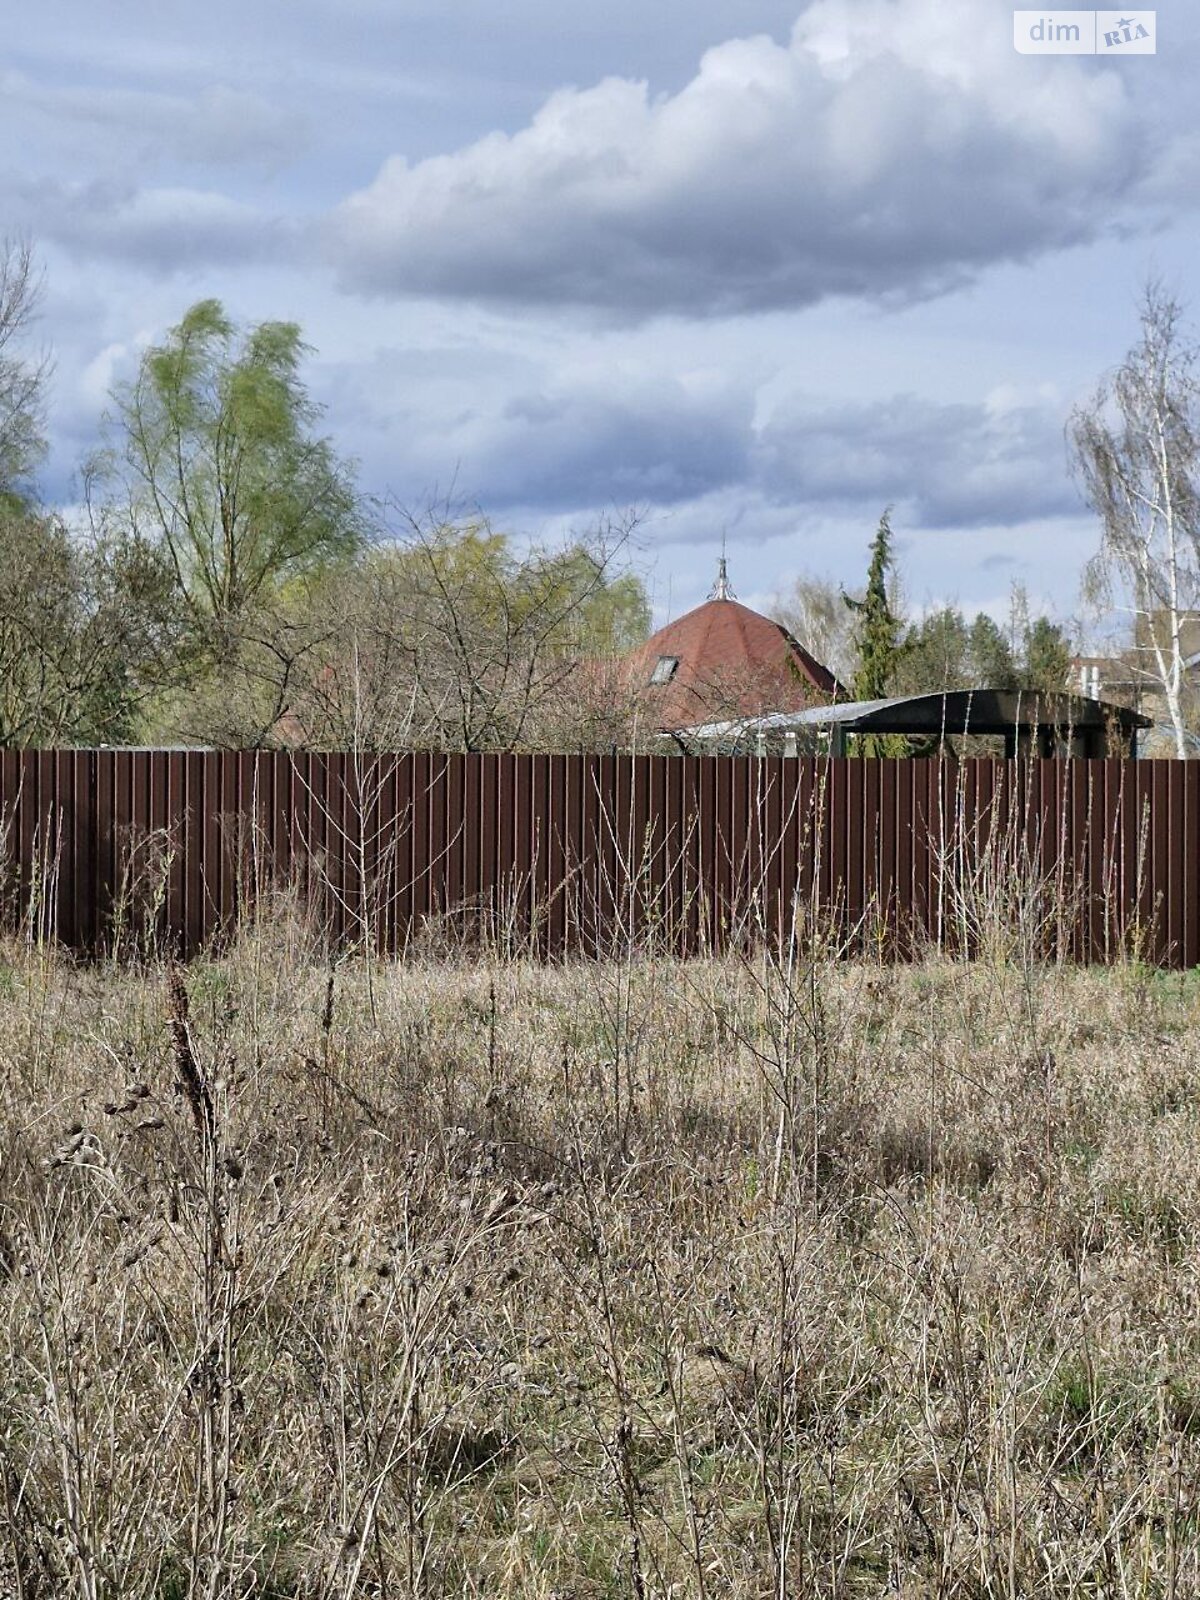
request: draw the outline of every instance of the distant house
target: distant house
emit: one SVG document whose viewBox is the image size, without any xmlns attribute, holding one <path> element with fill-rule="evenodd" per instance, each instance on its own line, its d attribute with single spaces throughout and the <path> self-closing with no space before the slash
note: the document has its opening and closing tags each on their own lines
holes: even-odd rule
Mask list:
<svg viewBox="0 0 1200 1600">
<path fill-rule="evenodd" d="M 1071 662 L 1068 677 L 1068 691 L 1095 701 L 1106 700 L 1136 709 L 1150 686 L 1146 675 L 1123 656 L 1088 655 L 1074 657 Z"/>
<path fill-rule="evenodd" d="M 1132 646 L 1114 655 L 1078 656 L 1071 663 L 1071 689 L 1093 698 L 1135 697 L 1161 695 L 1161 683 L 1156 664 L 1150 627 L 1146 617 L 1137 618 Z M 1180 639 L 1185 677 L 1194 685 L 1200 681 L 1200 614 L 1186 614 L 1180 620 Z M 1165 640 L 1168 635 L 1168 623 L 1164 613 L 1159 619 L 1159 637 Z"/>
<path fill-rule="evenodd" d="M 1133 645 L 1113 656 L 1078 656 L 1072 660 L 1068 688 L 1095 701 L 1102 699 L 1149 715 L 1155 726 L 1140 739 L 1139 749 L 1145 754 L 1174 754 L 1174 737 L 1146 617 L 1138 617 Z M 1185 717 L 1193 726 L 1200 712 L 1200 615 L 1190 613 L 1181 619 L 1180 640 L 1183 656 L 1183 700 Z M 1200 753 L 1200 740 L 1188 735 L 1194 750 Z"/>
<path fill-rule="evenodd" d="M 724 557 L 710 599 L 659 630 L 625 659 L 623 670 L 630 688 L 636 688 L 645 719 L 659 732 L 686 742 L 687 731 L 716 721 L 796 711 L 850 697 L 831 670 L 816 659 L 783 626 L 738 602 L 731 591 Z"/>
</svg>

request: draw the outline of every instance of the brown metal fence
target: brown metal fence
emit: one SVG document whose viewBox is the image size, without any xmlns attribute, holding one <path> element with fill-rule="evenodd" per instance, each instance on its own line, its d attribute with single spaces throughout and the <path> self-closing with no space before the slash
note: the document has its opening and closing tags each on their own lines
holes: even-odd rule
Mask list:
<svg viewBox="0 0 1200 1600">
<path fill-rule="evenodd" d="M 297 897 L 323 937 L 399 951 L 416 939 L 495 937 L 551 954 L 658 937 L 687 952 L 806 927 L 847 946 L 904 954 L 925 941 L 964 951 L 995 941 L 1082 960 L 1110 959 L 1122 951 L 1175 967 L 1200 964 L 1200 763 L 1101 761 L 922 761 L 407 754 L 365 758 L 344 754 L 103 750 L 0 753 L 0 843 L 8 924 L 87 952 L 142 939 L 192 954 L 231 928 L 246 910 L 282 888 Z"/>
</svg>

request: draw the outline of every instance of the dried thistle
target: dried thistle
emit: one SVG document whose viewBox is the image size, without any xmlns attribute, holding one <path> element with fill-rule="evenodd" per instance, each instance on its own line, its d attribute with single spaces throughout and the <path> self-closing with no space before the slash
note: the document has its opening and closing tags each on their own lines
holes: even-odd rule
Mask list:
<svg viewBox="0 0 1200 1600">
<path fill-rule="evenodd" d="M 321 1031 L 323 1036 L 328 1037 L 332 1029 L 334 1015 L 335 969 L 331 963 L 328 969 L 324 1003 L 321 1019 Z"/>
<path fill-rule="evenodd" d="M 172 1035 L 173 1051 L 179 1086 L 188 1102 L 200 1141 L 206 1146 L 215 1138 L 215 1111 L 210 1091 L 194 1054 L 190 1035 L 188 994 L 181 972 L 172 965 L 167 975 L 168 1013 Z"/>
</svg>

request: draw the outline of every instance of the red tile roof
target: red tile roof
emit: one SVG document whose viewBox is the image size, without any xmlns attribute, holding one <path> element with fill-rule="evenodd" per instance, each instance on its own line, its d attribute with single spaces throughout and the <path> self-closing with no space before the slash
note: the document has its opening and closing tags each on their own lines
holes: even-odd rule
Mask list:
<svg viewBox="0 0 1200 1600">
<path fill-rule="evenodd" d="M 834 674 L 806 651 L 783 627 L 733 599 L 719 598 L 709 600 L 660 630 L 627 658 L 632 681 L 640 684 L 658 727 L 665 731 L 684 728 L 720 717 L 752 716 L 781 711 L 791 711 L 849 696 Z M 649 682 L 657 663 L 665 657 L 679 662 L 668 682 L 657 684 Z"/>
</svg>

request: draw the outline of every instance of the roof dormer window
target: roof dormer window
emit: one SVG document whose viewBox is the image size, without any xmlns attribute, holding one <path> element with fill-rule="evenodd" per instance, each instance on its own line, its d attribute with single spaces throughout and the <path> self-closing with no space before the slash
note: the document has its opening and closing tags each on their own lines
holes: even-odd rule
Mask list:
<svg viewBox="0 0 1200 1600">
<path fill-rule="evenodd" d="M 674 677 L 679 665 L 679 658 L 672 656 L 660 656 L 657 661 L 652 671 L 649 681 L 652 685 L 660 685 L 669 683 Z"/>
</svg>

